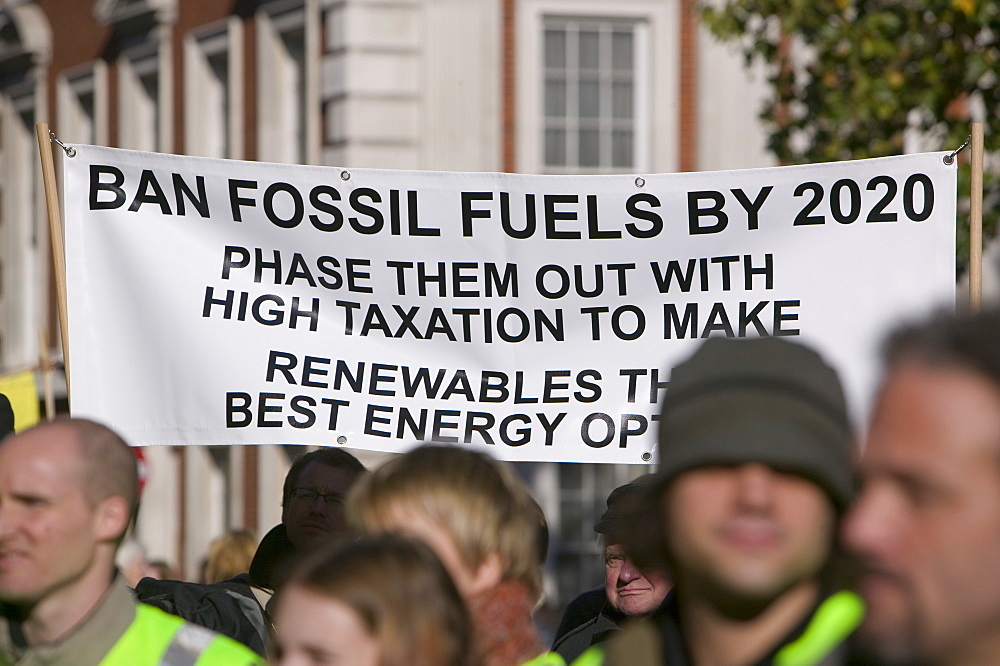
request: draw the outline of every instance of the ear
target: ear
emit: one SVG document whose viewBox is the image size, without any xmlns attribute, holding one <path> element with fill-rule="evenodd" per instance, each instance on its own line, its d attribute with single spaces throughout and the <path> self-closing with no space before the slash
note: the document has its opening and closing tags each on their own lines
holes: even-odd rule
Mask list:
<svg viewBox="0 0 1000 666">
<path fill-rule="evenodd" d="M 495 588 L 502 581 L 506 569 L 506 565 L 502 557 L 496 553 L 489 553 L 473 572 L 470 580 L 468 592 L 469 596 Z"/>
<path fill-rule="evenodd" d="M 99 541 L 115 541 L 124 534 L 128 527 L 131 513 L 126 500 L 122 496 L 113 495 L 101 501 L 98 505 L 95 512 L 96 518 L 95 535 Z"/>
</svg>

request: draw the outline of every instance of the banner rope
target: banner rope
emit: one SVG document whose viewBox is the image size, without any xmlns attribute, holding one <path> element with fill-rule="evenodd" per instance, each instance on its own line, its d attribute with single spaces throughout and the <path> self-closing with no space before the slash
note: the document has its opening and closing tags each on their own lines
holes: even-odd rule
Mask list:
<svg viewBox="0 0 1000 666">
<path fill-rule="evenodd" d="M 67 157 L 71 158 L 75 157 L 77 151 L 73 147 L 69 146 L 62 141 L 50 130 L 49 134 L 50 136 L 50 142 L 54 142 L 63 149 Z"/>
<path fill-rule="evenodd" d="M 964 143 L 955 150 L 947 155 L 944 156 L 943 159 L 944 164 L 950 166 L 954 161 L 957 155 L 970 145 L 972 138 L 971 133 Z"/>
</svg>

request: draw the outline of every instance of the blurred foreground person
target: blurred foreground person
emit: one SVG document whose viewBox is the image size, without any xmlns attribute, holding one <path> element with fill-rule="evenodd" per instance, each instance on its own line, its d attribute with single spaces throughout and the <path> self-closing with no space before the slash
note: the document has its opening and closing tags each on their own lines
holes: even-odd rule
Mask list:
<svg viewBox="0 0 1000 666">
<path fill-rule="evenodd" d="M 852 498 L 852 439 L 841 386 L 834 370 L 808 347 L 777 338 L 742 340 L 711 338 L 673 371 L 660 416 L 658 478 L 633 518 L 636 526 L 628 532 L 626 547 L 639 564 L 667 566 L 676 586 L 652 618 L 628 626 L 612 642 L 607 663 L 634 666 L 647 665 L 838 664 L 848 660 L 846 640 L 862 618 L 862 603 L 832 576 L 836 524 Z"/>
<path fill-rule="evenodd" d="M 225 637 L 135 601 L 115 567 L 115 553 L 135 510 L 138 488 L 136 459 L 123 440 L 106 426 L 82 419 L 63 419 L 38 426 L 0 441 L 0 664 L 62 664 L 76 666 L 234 665 L 245 666 L 262 662 L 251 650 Z"/>
<path fill-rule="evenodd" d="M 627 505 L 640 499 L 643 490 L 652 480 L 652 475 L 647 475 L 612 490 L 607 499 L 607 509 L 593 529 L 600 537 L 605 567 L 605 582 L 603 587 L 583 593 L 568 605 L 554 641 L 552 649 L 570 663 L 593 645 L 597 645 L 611 638 L 626 621 L 646 616 L 659 608 L 672 585 L 668 573 L 662 568 L 643 570 L 637 567 L 625 551 L 622 544 L 625 539 L 623 515 Z"/>
<path fill-rule="evenodd" d="M 357 484 L 348 499 L 347 511 L 350 522 L 367 533 L 396 532 L 422 540 L 432 547 L 448 570 L 470 610 L 474 632 L 474 654 L 486 666 L 515 666 L 526 663 L 539 664 L 560 663 L 549 659 L 531 620 L 531 612 L 541 593 L 539 508 L 510 468 L 479 452 L 451 446 L 423 445 L 388 461 Z"/>
<path fill-rule="evenodd" d="M 433 551 L 422 542 L 395 535 L 383 535 L 324 547 L 303 561 L 276 596 L 274 666 L 473 666 L 471 621 L 461 597 L 450 576 Z"/>
<path fill-rule="evenodd" d="M 917 326 L 900 330 L 887 344 L 887 371 L 877 399 L 861 464 L 862 490 L 845 523 L 844 540 L 863 562 L 859 588 L 869 608 L 859 635 L 874 660 L 885 663 L 956 664 L 1000 664 L 1000 494 L 1000 311 L 975 315 L 938 317 Z"/>
</svg>

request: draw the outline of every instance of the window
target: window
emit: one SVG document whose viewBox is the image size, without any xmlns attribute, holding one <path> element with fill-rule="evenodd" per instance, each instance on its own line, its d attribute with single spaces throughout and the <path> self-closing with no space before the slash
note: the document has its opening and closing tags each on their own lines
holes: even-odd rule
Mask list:
<svg viewBox="0 0 1000 666">
<path fill-rule="evenodd" d="M 241 64 L 242 22 L 235 18 L 220 25 L 213 26 L 185 38 L 185 154 L 224 158 L 242 158 L 242 69 Z"/>
<path fill-rule="evenodd" d="M 149 48 L 143 48 L 140 52 L 128 54 L 119 61 L 119 145 L 124 148 L 147 151 L 157 151 L 161 149 L 159 138 L 160 115 L 159 108 L 160 97 L 159 92 L 160 77 L 158 56 L 156 52 L 147 52 Z"/>
<path fill-rule="evenodd" d="M 258 124 L 257 132 L 260 151 L 256 158 L 269 161 L 304 164 L 315 163 L 318 159 L 319 137 L 319 103 L 314 71 L 318 60 L 318 43 L 314 28 L 319 22 L 318 16 L 310 14 L 316 11 L 315 3 L 285 0 L 276 0 L 263 4 L 257 15 L 258 37 L 257 69 L 259 78 L 258 89 Z"/>
<path fill-rule="evenodd" d="M 0 191 L 0 324 L 0 368 L 30 367 L 37 359 L 38 293 L 35 278 L 40 258 L 37 231 L 40 227 L 40 208 L 37 204 L 38 186 L 37 146 L 35 131 L 34 87 L 29 76 L 26 86 L 15 84 L 10 85 L 0 76 L 0 170 L 5 175 Z"/>
<path fill-rule="evenodd" d="M 106 88 L 107 68 L 101 60 L 90 66 L 61 76 L 58 83 L 59 134 L 66 142 L 102 145 L 107 143 L 106 127 L 107 123 Z"/>
<path fill-rule="evenodd" d="M 147 151 L 173 151 L 173 78 L 172 27 L 178 12 L 178 0 L 97 0 L 92 8 L 96 19 L 113 30 L 112 44 L 119 54 L 115 62 L 117 90 L 115 105 L 117 112 L 117 145 L 124 148 Z"/>
<path fill-rule="evenodd" d="M 544 118 L 543 124 L 544 168 L 550 172 L 628 172 L 637 167 L 636 61 L 637 39 L 635 23 L 622 20 L 547 17 L 544 22 L 543 53 L 543 96 Z"/>
<path fill-rule="evenodd" d="M 48 26 L 41 16 L 29 21 L 29 15 L 41 11 L 34 7 L 25 6 L 0 9 L 0 369 L 31 367 L 38 359 L 38 328 L 41 321 L 42 292 L 38 277 L 44 266 L 43 215 L 35 124 L 47 115 L 44 105 L 44 66 L 38 64 L 51 56 Z"/>
</svg>

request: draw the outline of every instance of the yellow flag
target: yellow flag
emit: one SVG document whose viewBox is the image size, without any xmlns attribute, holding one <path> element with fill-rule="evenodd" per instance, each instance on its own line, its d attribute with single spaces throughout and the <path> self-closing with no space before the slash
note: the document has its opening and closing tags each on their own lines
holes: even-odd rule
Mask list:
<svg viewBox="0 0 1000 666">
<path fill-rule="evenodd" d="M 33 370 L 0 377 L 0 393 L 4 394 L 9 399 L 14 413 L 15 431 L 20 432 L 37 424 L 40 419 L 39 400 Z"/>
</svg>

